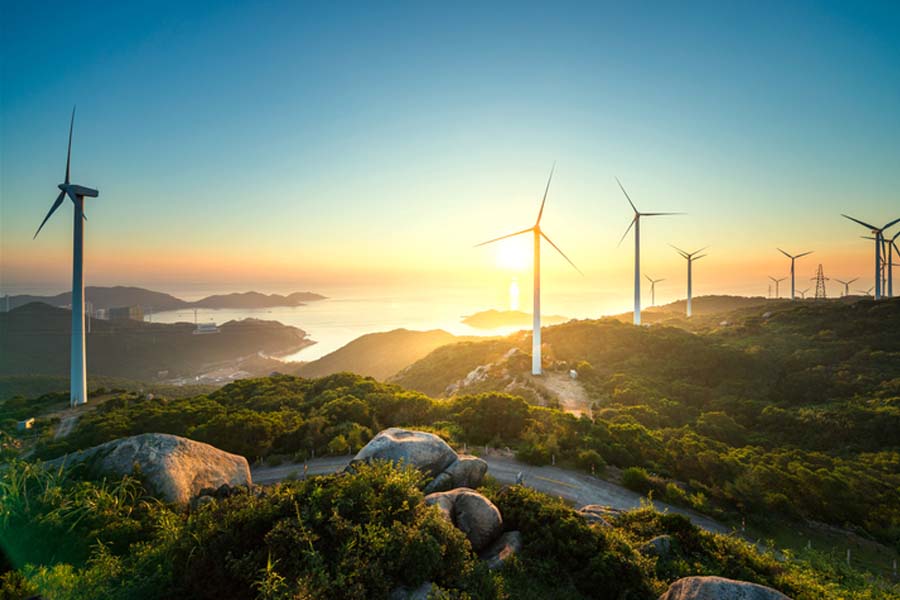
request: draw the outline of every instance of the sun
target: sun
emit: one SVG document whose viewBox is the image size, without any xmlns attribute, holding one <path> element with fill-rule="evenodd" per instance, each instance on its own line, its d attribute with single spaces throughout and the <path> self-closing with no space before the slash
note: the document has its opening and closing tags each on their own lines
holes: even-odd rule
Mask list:
<svg viewBox="0 0 900 600">
<path fill-rule="evenodd" d="M 525 236 L 518 236 L 520 237 L 504 240 L 497 244 L 496 255 L 496 263 L 498 267 L 514 271 L 523 271 L 530 267 L 531 259 L 529 244 L 530 238 Z"/>
</svg>

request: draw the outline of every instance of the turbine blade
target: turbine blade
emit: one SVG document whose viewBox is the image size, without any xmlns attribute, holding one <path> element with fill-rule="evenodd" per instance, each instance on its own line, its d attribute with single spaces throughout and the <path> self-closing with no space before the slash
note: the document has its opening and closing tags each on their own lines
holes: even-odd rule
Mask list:
<svg viewBox="0 0 900 600">
<path fill-rule="evenodd" d="M 478 247 L 482 246 L 502 240 L 508 238 L 532 231 L 534 228 L 532 227 L 513 233 L 495 238 L 475 245 L 474 247 Z"/>
<path fill-rule="evenodd" d="M 709 248 L 709 246 L 706 246 L 694 251 L 695 252 L 693 252 L 689 254 L 693 255 L 697 254 Z"/>
<path fill-rule="evenodd" d="M 684 251 L 676 246 L 672 244 L 668 244 L 679 253 L 687 259 L 688 253 Z"/>
<path fill-rule="evenodd" d="M 664 216 L 679 215 L 683 215 L 688 214 L 683 212 L 654 212 L 650 213 L 641 213 L 641 216 Z"/>
<path fill-rule="evenodd" d="M 35 239 L 44 225 L 49 219 L 53 213 L 57 210 L 62 203 L 65 197 L 65 191 L 61 191 L 45 217 L 34 235 L 33 239 Z"/>
<path fill-rule="evenodd" d="M 640 214 L 636 208 L 630 197 L 625 189 L 617 177 L 615 178 L 619 186 L 632 208 L 636 214 Z"/>
<path fill-rule="evenodd" d="M 80 209 L 83 220 L 88 220 L 83 210 L 83 200 L 79 206 L 79 203 L 77 197 L 71 190 L 67 190 L 68 196 L 73 202 L 76 208 L 76 210 Z"/>
<path fill-rule="evenodd" d="M 882 226 L 882 230 L 888 229 L 889 228 L 895 224 L 899 222 L 900 222 L 900 218 L 894 219 L 896 220 L 891 221 L 883 227 Z"/>
<path fill-rule="evenodd" d="M 846 218 L 859 224 L 869 228 L 871 230 L 877 230 L 878 228 L 874 226 L 847 215 L 845 214 L 840 215 Z"/>
<path fill-rule="evenodd" d="M 576 271 L 583 276 L 584 274 L 554 242 L 541 230 L 540 234 L 547 242 L 563 256 Z"/>
<path fill-rule="evenodd" d="M 638 217 L 636 213 L 630 224 L 617 244 L 617 247 L 621 245 L 622 241 L 624 241 L 625 238 L 636 221 Z"/>
<path fill-rule="evenodd" d="M 847 284 L 851 284 L 859 279 L 860 278 L 855 278 L 851 280 L 845 283 Z"/>
<path fill-rule="evenodd" d="M 70 122 L 70 128 L 68 144 L 67 157 L 66 171 L 65 176 L 65 183 L 69 185 L 70 179 L 70 165 L 71 151 L 74 122 L 75 110 L 75 106 L 73 106 L 73 109 Z"/>
<path fill-rule="evenodd" d="M 540 223 L 545 205 L 549 189 L 555 169 L 555 162 L 554 162 L 549 176 L 545 191 L 540 208 L 538 216 L 536 222 L 536 226 Z"/>
<path fill-rule="evenodd" d="M 645 274 L 645 278 L 652 283 L 654 283 L 654 281 L 650 276 Z"/>
<path fill-rule="evenodd" d="M 811 254 L 815 252 L 813 251 L 809 251 L 804 253 L 799 254 L 794 257 L 795 259 L 798 258 L 806 256 Z"/>
<path fill-rule="evenodd" d="M 707 256 L 707 255 L 703 254 L 705 255 L 695 256 L 690 259 L 693 261 L 695 261 Z"/>
<path fill-rule="evenodd" d="M 777 250 L 789 258 L 793 259 L 794 257 L 780 248 L 776 248 Z"/>
</svg>

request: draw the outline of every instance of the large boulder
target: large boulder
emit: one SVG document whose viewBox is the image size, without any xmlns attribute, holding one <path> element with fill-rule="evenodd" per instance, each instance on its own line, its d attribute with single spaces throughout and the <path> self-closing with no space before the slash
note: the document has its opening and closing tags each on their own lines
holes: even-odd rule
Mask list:
<svg viewBox="0 0 900 600">
<path fill-rule="evenodd" d="M 712 576 L 697 576 L 683 578 L 675 581 L 664 594 L 658 600 L 790 600 L 789 597 L 774 589 L 757 584 Z"/>
<path fill-rule="evenodd" d="M 477 487 L 481 482 L 487 470 L 487 463 L 477 457 L 459 456 L 442 438 L 430 433 L 399 428 L 390 428 L 380 432 L 356 454 L 351 464 L 361 461 L 384 460 L 410 465 L 433 478 L 425 488 L 425 494 L 463 487 Z"/>
<path fill-rule="evenodd" d="M 656 556 L 662 558 L 668 557 L 672 549 L 673 539 L 671 535 L 660 535 L 653 538 L 641 546 L 640 550 L 644 555 L 651 556 Z"/>
<path fill-rule="evenodd" d="M 119 477 L 132 474 L 137 470 L 150 492 L 166 502 L 187 506 L 191 499 L 206 488 L 218 488 L 225 484 L 229 486 L 251 485 L 252 481 L 248 462 L 244 457 L 222 451 L 210 445 L 170 434 L 148 433 L 111 441 L 82 451 L 76 452 L 48 462 L 50 466 L 81 465 L 90 476 L 112 475 Z"/>
<path fill-rule="evenodd" d="M 449 491 L 434 493 L 427 495 L 424 500 L 427 505 L 436 505 L 444 517 L 465 534 L 476 552 L 480 551 L 486 547 L 498 538 L 503 529 L 503 522 L 500 512 L 494 504 L 482 494 L 467 488 L 460 488 Z"/>
</svg>

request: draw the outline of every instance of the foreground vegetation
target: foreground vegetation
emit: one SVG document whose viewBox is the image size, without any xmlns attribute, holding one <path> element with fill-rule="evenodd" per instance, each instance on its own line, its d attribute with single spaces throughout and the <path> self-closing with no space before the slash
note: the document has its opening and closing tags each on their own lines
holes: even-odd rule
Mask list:
<svg viewBox="0 0 900 600">
<path fill-rule="evenodd" d="M 183 597 L 216 599 L 287 598 L 382 598 L 401 585 L 411 589 L 426 581 L 433 582 L 440 597 L 481 599 L 532 598 L 656 598 L 673 579 L 692 574 L 714 574 L 771 585 L 799 600 L 837 597 L 853 599 L 887 598 L 900 591 L 881 580 L 869 580 L 815 553 L 779 560 L 737 539 L 703 532 L 679 515 L 662 515 L 646 507 L 613 519 L 613 527 L 591 526 L 564 503 L 520 486 L 483 489 L 504 515 L 506 528 L 523 532 L 524 550 L 499 571 L 490 571 L 473 553 L 464 535 L 422 502 L 421 474 L 382 463 L 359 468 L 357 473 L 316 477 L 260 490 L 244 490 L 184 514 L 144 495 L 139 479 L 128 477 L 118 481 L 86 481 L 17 461 L 0 475 L 0 539 L 5 552 L 0 597 L 19 598 L 38 593 L 49 600 L 92 598 L 150 599 Z M 661 534 L 673 536 L 673 551 L 659 559 L 640 553 L 641 545 Z"/>
</svg>

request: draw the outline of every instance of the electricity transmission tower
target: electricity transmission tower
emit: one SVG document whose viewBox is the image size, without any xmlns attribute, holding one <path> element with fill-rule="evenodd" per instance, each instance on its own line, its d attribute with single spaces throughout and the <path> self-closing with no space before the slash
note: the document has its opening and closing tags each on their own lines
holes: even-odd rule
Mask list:
<svg viewBox="0 0 900 600">
<path fill-rule="evenodd" d="M 818 266 L 816 277 L 814 278 L 816 282 L 815 297 L 816 300 L 823 300 L 827 298 L 826 294 L 825 281 L 828 279 L 824 276 L 823 267 L 820 263 Z"/>
</svg>

